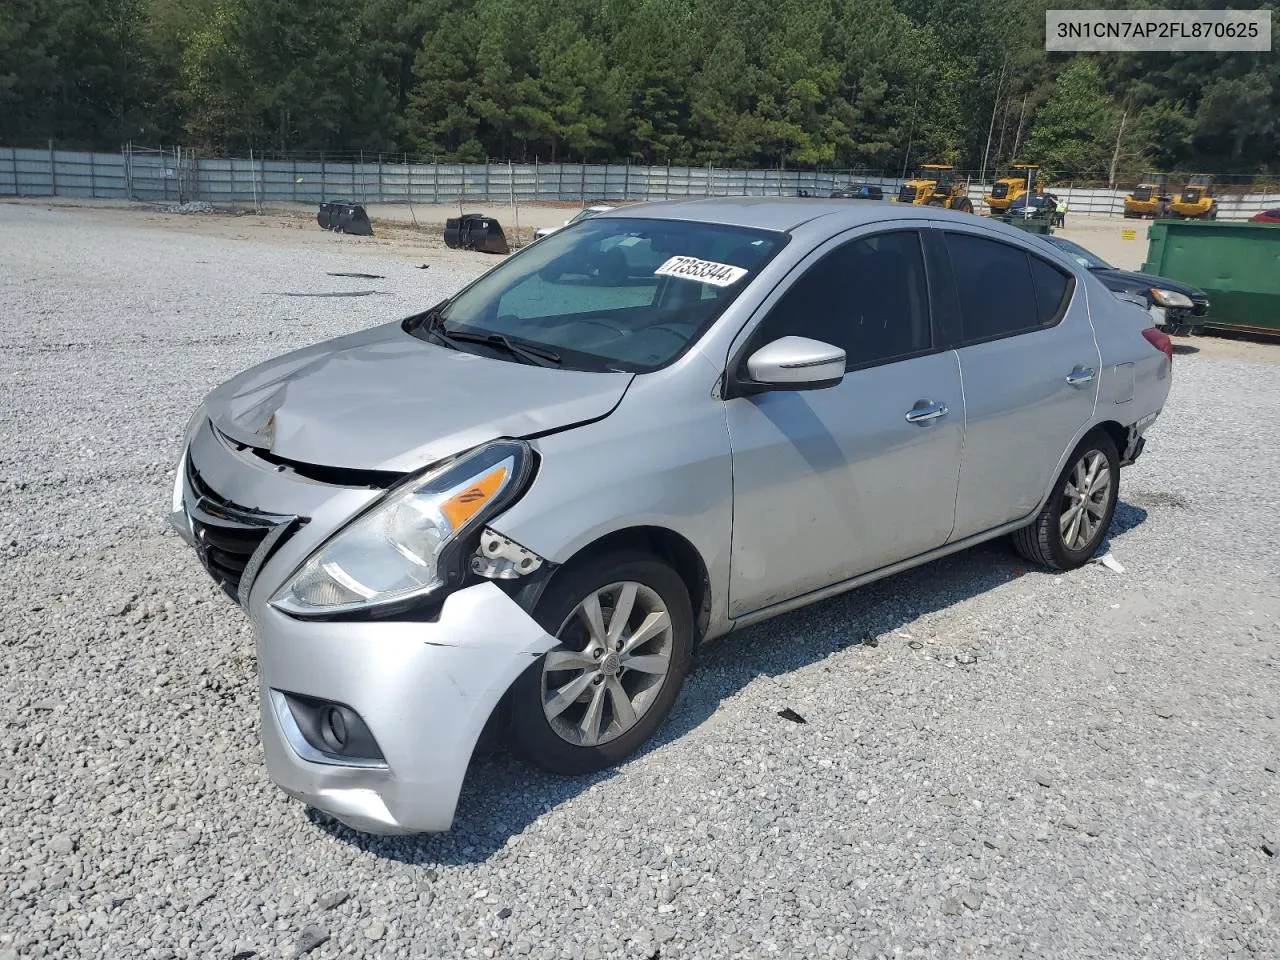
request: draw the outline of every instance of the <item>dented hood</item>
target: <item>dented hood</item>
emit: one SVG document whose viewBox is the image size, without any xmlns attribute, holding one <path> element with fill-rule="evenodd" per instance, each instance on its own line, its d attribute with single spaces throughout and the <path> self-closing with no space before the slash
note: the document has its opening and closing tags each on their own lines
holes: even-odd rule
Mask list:
<svg viewBox="0 0 1280 960">
<path fill-rule="evenodd" d="M 410 472 L 498 437 L 520 437 L 570 426 L 607 415 L 619 402 L 634 375 L 620 372 L 586 372 L 533 366 L 476 355 L 418 340 L 393 323 L 305 348 L 251 368 L 215 390 L 206 400 L 207 413 L 218 430 L 232 439 L 294 462 L 346 468 Z"/>
</svg>

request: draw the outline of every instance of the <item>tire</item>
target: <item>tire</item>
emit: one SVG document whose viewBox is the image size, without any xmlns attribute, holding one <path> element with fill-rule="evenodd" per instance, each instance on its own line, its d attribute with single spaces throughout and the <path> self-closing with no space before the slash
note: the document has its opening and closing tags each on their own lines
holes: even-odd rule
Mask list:
<svg viewBox="0 0 1280 960">
<path fill-rule="evenodd" d="M 512 737 L 520 750 L 534 764 L 559 775 L 582 775 L 614 766 L 645 743 L 661 725 L 678 695 L 688 669 L 694 642 L 694 622 L 688 590 L 674 569 L 649 554 L 629 551 L 607 554 L 560 571 L 539 601 L 533 617 L 562 643 L 526 669 L 511 688 Z M 661 612 L 665 612 L 667 626 L 653 631 L 628 655 L 622 636 L 607 649 L 596 638 L 607 641 L 614 615 L 628 591 L 632 597 L 628 622 L 621 631 L 630 637 L 638 634 L 645 623 L 662 624 Z M 599 614 L 595 631 L 587 627 L 591 616 L 580 609 L 594 598 Z M 665 655 L 665 673 L 655 671 Z M 646 658 L 643 669 L 634 658 Z M 635 714 L 630 721 L 622 710 Z"/>
<path fill-rule="evenodd" d="M 952 209 L 967 213 L 973 213 L 973 206 L 971 201 L 967 198 L 960 198 L 957 202 L 953 204 Z"/>
<path fill-rule="evenodd" d="M 1113 518 L 1118 498 L 1119 474 L 1119 456 L 1115 444 L 1104 430 L 1096 430 L 1085 437 L 1071 454 L 1044 508 L 1032 523 L 1012 535 L 1015 548 L 1027 560 L 1054 570 L 1070 570 L 1081 566 L 1090 560 L 1104 540 Z M 1070 521 L 1067 514 L 1072 508 L 1073 481 L 1079 478 L 1078 469 L 1088 470 L 1103 462 L 1107 471 L 1107 484 L 1101 500 L 1090 498 L 1098 509 L 1081 508 L 1072 512 Z M 1064 534 L 1076 536 L 1070 543 Z M 1090 522 L 1096 524 L 1090 531 L 1086 525 Z M 1074 525 L 1076 516 L 1080 516 L 1079 526 Z"/>
</svg>

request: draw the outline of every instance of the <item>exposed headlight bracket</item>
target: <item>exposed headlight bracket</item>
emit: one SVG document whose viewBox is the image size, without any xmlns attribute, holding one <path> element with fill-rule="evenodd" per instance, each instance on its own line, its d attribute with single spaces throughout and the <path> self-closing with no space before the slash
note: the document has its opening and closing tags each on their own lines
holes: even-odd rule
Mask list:
<svg viewBox="0 0 1280 960">
<path fill-rule="evenodd" d="M 541 567 L 544 562 L 542 558 L 490 528 L 486 528 L 481 532 L 479 544 L 470 564 L 472 572 L 490 579 L 515 579 L 534 572 Z"/>
</svg>

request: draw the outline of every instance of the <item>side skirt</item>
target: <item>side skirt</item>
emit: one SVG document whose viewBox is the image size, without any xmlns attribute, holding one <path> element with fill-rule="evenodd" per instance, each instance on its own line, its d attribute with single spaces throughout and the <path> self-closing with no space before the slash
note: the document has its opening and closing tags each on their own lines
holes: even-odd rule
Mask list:
<svg viewBox="0 0 1280 960">
<path fill-rule="evenodd" d="M 947 544 L 928 552 L 907 559 L 760 609 L 735 619 L 732 627 L 733 631 L 848 591 L 878 580 L 922 565 L 1017 530 L 1031 522 L 1040 513 L 1040 506 L 1035 511 L 1027 516 L 962 540 Z"/>
</svg>

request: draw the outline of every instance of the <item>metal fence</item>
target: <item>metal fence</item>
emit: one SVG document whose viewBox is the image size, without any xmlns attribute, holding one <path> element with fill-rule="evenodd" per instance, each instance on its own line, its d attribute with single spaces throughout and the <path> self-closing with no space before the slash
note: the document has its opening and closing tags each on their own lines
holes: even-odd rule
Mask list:
<svg viewBox="0 0 1280 960">
<path fill-rule="evenodd" d="M 338 199 L 367 203 L 490 203 L 633 201 L 722 196 L 823 196 L 852 182 L 879 185 L 888 197 L 897 193 L 903 179 L 863 170 L 816 171 L 618 164 L 425 163 L 389 156 L 363 162 L 283 159 L 203 157 L 181 147 L 149 149 L 128 145 L 116 154 L 56 150 L 52 145 L 47 149 L 0 148 L 0 195 L 32 197 L 49 196 L 166 202 L 203 201 L 218 205 L 309 204 Z M 1053 185 L 1075 214 L 1121 216 L 1126 191 Z M 1243 188 L 1219 188 L 1219 217 L 1244 219 L 1261 210 L 1280 205 L 1280 193 L 1245 193 Z M 969 196 L 979 210 L 991 185 L 970 181 Z"/>
</svg>

